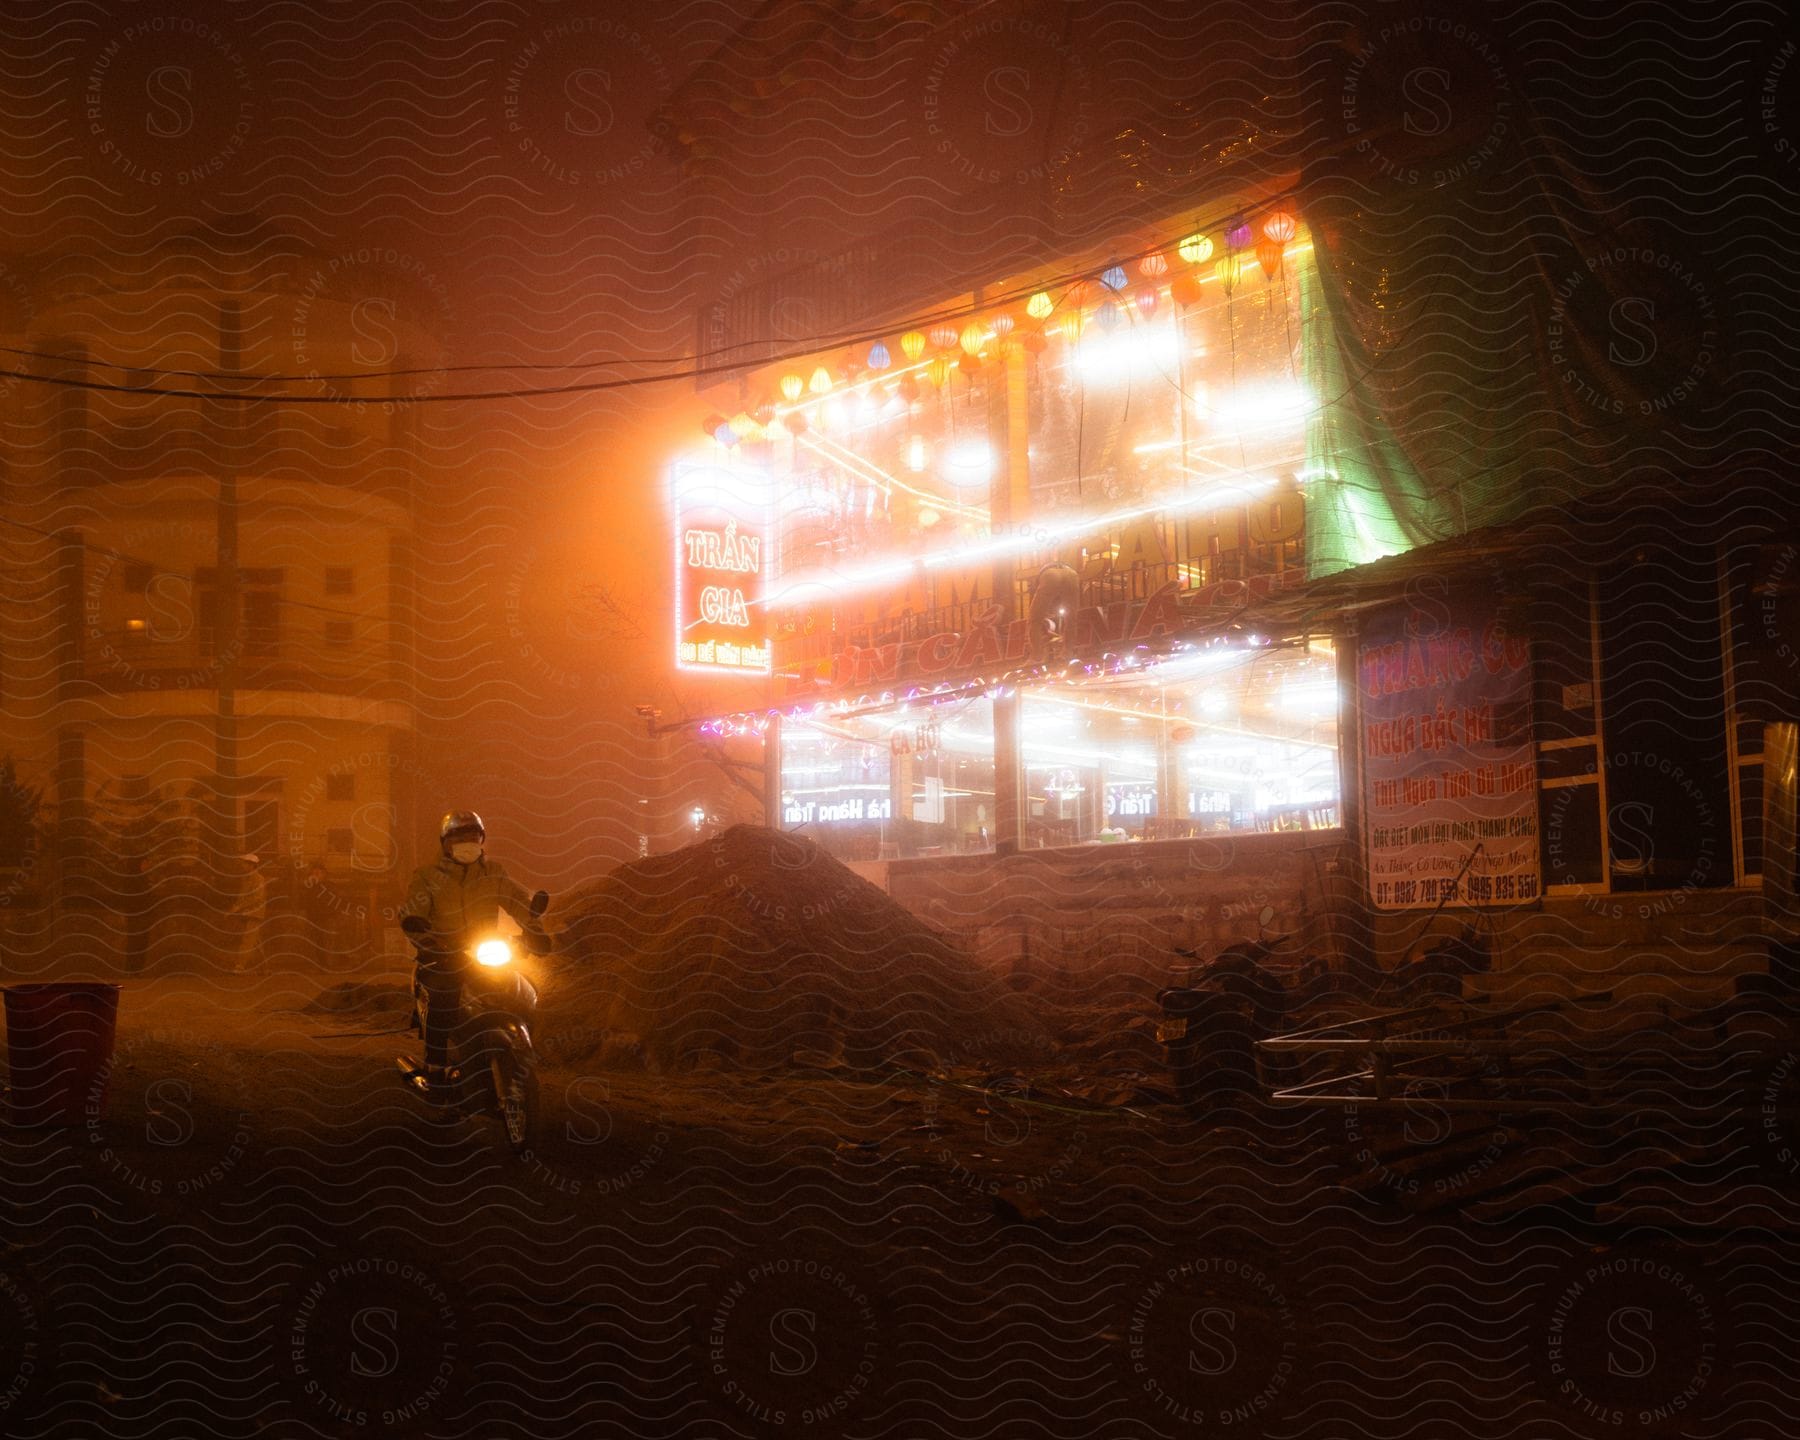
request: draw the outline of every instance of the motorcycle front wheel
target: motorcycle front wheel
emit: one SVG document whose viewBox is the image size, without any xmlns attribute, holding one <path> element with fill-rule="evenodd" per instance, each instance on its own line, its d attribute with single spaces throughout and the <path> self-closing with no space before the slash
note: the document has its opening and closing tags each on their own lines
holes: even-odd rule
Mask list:
<svg viewBox="0 0 1800 1440">
<path fill-rule="evenodd" d="M 535 1140 L 539 1116 L 539 1098 L 537 1077 L 534 1072 L 511 1059 L 496 1056 L 490 1061 L 498 1117 L 508 1145 L 516 1153 L 523 1154 L 531 1149 Z"/>
</svg>

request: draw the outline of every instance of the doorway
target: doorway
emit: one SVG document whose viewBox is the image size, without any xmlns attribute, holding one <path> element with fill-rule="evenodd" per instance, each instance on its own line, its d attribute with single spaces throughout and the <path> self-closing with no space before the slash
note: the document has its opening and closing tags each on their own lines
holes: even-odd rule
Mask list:
<svg viewBox="0 0 1800 1440">
<path fill-rule="evenodd" d="M 1600 578 L 1598 615 L 1604 719 L 1602 728 L 1607 864 L 1611 890 L 1676 890 L 1732 884 L 1736 852 L 1725 714 L 1726 680 L 1717 559 L 1710 546 L 1688 548 L 1649 542 L 1634 549 Z"/>
</svg>

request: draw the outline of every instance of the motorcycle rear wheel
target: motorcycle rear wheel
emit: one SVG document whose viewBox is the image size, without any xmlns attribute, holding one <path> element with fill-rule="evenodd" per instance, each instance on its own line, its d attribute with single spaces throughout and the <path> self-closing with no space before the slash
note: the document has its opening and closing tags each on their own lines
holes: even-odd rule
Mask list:
<svg viewBox="0 0 1800 1440">
<path fill-rule="evenodd" d="M 535 1142 L 540 1111 L 538 1082 L 534 1072 L 511 1061 L 496 1056 L 491 1061 L 497 1116 L 509 1148 L 519 1155 L 528 1152 Z"/>
</svg>

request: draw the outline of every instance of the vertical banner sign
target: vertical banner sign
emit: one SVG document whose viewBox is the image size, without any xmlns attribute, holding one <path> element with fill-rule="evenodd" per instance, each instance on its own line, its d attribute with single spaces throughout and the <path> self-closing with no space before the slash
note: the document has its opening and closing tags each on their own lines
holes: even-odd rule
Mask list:
<svg viewBox="0 0 1800 1440">
<path fill-rule="evenodd" d="M 1378 910 L 1496 906 L 1537 901 L 1541 883 L 1535 762 L 1531 726 L 1531 676 L 1527 638 L 1509 631 L 1490 600 L 1434 600 L 1382 610 L 1365 624 L 1358 655 L 1363 807 L 1371 899 Z"/>
<path fill-rule="evenodd" d="M 768 674 L 772 668 L 764 587 L 771 567 L 765 481 L 716 466 L 679 466 L 674 485 L 676 665 L 683 670 L 719 673 Z"/>
</svg>

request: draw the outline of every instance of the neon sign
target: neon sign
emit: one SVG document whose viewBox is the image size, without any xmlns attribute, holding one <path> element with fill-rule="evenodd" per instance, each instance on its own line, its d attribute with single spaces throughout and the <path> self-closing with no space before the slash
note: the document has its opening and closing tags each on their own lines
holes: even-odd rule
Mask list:
<svg viewBox="0 0 1800 1440">
<path fill-rule="evenodd" d="M 678 470 L 675 483 L 676 663 L 679 668 L 719 673 L 768 674 L 771 666 L 764 590 L 768 566 L 765 505 L 754 496 L 757 488 L 737 474 L 708 467 Z"/>
</svg>

